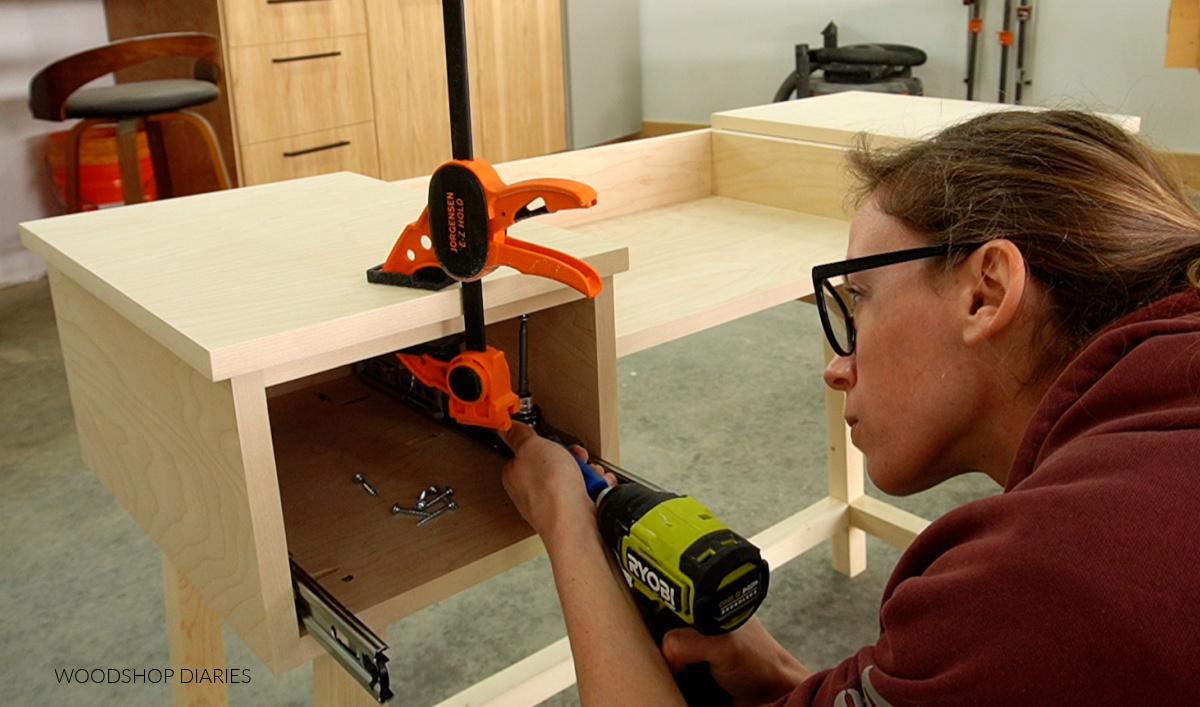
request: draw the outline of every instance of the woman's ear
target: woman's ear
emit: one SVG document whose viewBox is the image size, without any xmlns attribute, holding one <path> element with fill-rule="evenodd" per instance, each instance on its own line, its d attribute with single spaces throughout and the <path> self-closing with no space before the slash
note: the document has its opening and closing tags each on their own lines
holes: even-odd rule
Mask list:
<svg viewBox="0 0 1200 707">
<path fill-rule="evenodd" d="M 962 265 L 962 284 L 964 325 L 963 330 L 964 341 L 969 347 L 993 340 L 1012 325 L 1019 314 L 1028 278 L 1027 267 L 1023 256 L 1015 244 L 1006 239 L 993 239 L 974 251 Z"/>
</svg>

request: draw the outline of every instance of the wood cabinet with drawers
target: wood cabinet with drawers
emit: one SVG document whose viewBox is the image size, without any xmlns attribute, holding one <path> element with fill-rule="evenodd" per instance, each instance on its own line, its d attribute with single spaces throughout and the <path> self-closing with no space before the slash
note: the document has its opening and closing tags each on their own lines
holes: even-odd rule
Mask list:
<svg viewBox="0 0 1200 707">
<path fill-rule="evenodd" d="M 181 4 L 167 0 L 105 0 L 109 36 L 115 38 L 182 30 L 206 31 L 221 37 L 226 89 L 219 101 L 201 110 L 217 129 L 228 164 L 235 165 L 239 185 L 249 185 L 339 171 L 351 171 L 391 181 L 428 173 L 451 157 L 441 0 L 203 0 Z M 496 163 L 559 151 L 567 147 L 560 0 L 466 0 L 475 155 Z M 186 136 L 171 145 L 179 163 L 192 161 Z M 120 78 L 145 78 L 145 73 Z"/>
</svg>

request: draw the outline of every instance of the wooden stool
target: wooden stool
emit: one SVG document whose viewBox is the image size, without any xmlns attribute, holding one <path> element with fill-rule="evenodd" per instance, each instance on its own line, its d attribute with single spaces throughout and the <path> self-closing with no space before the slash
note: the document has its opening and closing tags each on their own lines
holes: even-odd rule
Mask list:
<svg viewBox="0 0 1200 707">
<path fill-rule="evenodd" d="M 126 204 L 144 201 L 136 144 L 137 131 L 144 126 L 149 145 L 159 199 L 173 195 L 162 129 L 164 121 L 181 121 L 195 127 L 204 138 L 218 186 L 222 189 L 230 188 L 230 180 L 212 126 L 205 118 L 184 108 L 210 103 L 220 96 L 221 70 L 217 63 L 219 40 L 210 34 L 183 32 L 130 38 L 68 56 L 42 69 L 31 81 L 29 105 L 35 118 L 57 121 L 81 119 L 70 131 L 65 156 L 66 176 L 64 200 L 70 213 L 82 210 L 79 189 L 79 143 L 85 131 L 98 124 L 116 124 L 123 199 Z M 113 72 L 163 57 L 196 57 L 191 78 L 147 80 L 83 89 L 85 84 Z"/>
</svg>

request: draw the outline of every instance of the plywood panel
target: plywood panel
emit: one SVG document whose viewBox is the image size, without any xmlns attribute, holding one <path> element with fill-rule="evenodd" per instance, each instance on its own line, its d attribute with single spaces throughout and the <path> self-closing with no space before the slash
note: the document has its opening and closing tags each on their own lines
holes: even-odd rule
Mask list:
<svg viewBox="0 0 1200 707">
<path fill-rule="evenodd" d="M 438 424 L 350 376 L 270 399 L 271 421 L 288 542 L 294 560 L 350 610 L 357 613 L 477 561 L 531 536 L 534 531 L 523 521 L 502 487 L 499 472 L 506 460 L 499 453 Z M 392 504 L 412 507 L 421 491 L 432 485 L 453 487 L 457 507 L 418 527 L 419 517 L 391 514 Z M 361 472 L 379 495 L 372 496 L 350 478 Z"/>
<path fill-rule="evenodd" d="M 1200 69 L 1200 0 L 1171 0 L 1169 15 L 1165 66 L 1179 68 L 1183 67 Z"/>
<path fill-rule="evenodd" d="M 491 162 L 504 162 L 566 149 L 566 135 L 561 6 L 560 0 L 473 0 L 471 7 L 472 22 L 475 28 L 473 39 L 473 72 L 478 78 L 474 85 L 474 98 L 482 123 L 480 155 Z"/>
<path fill-rule="evenodd" d="M 536 222 L 568 228 L 578 225 L 663 206 L 712 196 L 712 146 L 711 131 L 705 129 L 696 131 L 532 158 L 495 165 L 497 172 L 505 182 L 511 184 L 521 180 L 551 177 L 575 179 L 595 188 L 598 195 L 597 205 L 589 209 L 572 209 L 537 217 Z M 427 176 L 400 181 L 396 184 L 425 193 L 429 180 Z"/>
<path fill-rule="evenodd" d="M 870 133 L 872 145 L 897 145 L 928 137 L 948 126 L 988 112 L 1000 110 L 1039 110 L 1035 107 L 1006 105 L 976 101 L 955 100 L 854 91 L 716 113 L 712 117 L 713 128 L 847 146 L 852 144 L 859 133 Z M 1136 133 L 1141 121 L 1136 117 L 1113 115 L 1113 120 Z"/>
<path fill-rule="evenodd" d="M 713 134 L 713 191 L 716 195 L 833 218 L 849 219 L 854 211 L 849 199 L 850 184 L 846 170 L 845 158 L 846 150 L 842 147 L 716 130 Z"/>
<path fill-rule="evenodd" d="M 383 261 L 402 229 L 419 215 L 425 200 L 421 193 L 358 175 L 341 173 L 21 224 L 23 242 L 122 314 L 204 375 L 221 379 L 338 351 L 323 367 L 330 368 L 367 356 L 367 352 L 346 350 L 352 344 L 370 343 L 383 353 L 390 336 L 461 318 L 461 301 L 455 288 L 434 292 L 367 283 L 364 271 Z M 514 228 L 514 235 L 581 257 L 605 276 L 626 265 L 623 248 L 531 221 Z M 523 276 L 505 267 L 484 278 L 487 306 L 494 307 L 564 288 L 551 280 Z"/>
<path fill-rule="evenodd" d="M 811 293 L 811 266 L 844 258 L 849 222 L 720 197 L 711 197 L 573 227 L 576 231 L 629 247 L 629 271 L 614 277 L 617 353 L 620 357 Z"/>
<path fill-rule="evenodd" d="M 440 0 L 366 0 L 369 29 L 371 64 L 376 69 L 373 84 L 374 103 L 378 108 L 376 118 L 381 179 L 391 181 L 430 173 L 451 157 L 443 25 Z"/>
<path fill-rule="evenodd" d="M 291 599 L 281 512 L 265 431 L 266 407 L 260 386 L 256 401 L 251 383 L 211 382 L 51 266 L 51 287 L 84 463 L 158 545 L 170 563 L 268 666 L 276 669 L 294 649 L 299 636 Z"/>
<path fill-rule="evenodd" d="M 366 31 L 363 0 L 318 0 L 283 2 L 269 2 L 265 0 L 224 0 L 224 12 L 228 28 L 228 46 L 242 46 L 360 34 Z"/>
<path fill-rule="evenodd" d="M 259 184 L 343 171 L 377 177 L 379 173 L 374 124 L 369 122 L 246 146 L 243 152 L 243 171 L 247 185 Z"/>
<path fill-rule="evenodd" d="M 249 144 L 341 126 L 372 121 L 373 115 L 370 64 L 365 34 L 350 37 L 286 42 L 229 49 L 229 79 L 232 89 L 239 140 L 244 149 Z"/>
</svg>

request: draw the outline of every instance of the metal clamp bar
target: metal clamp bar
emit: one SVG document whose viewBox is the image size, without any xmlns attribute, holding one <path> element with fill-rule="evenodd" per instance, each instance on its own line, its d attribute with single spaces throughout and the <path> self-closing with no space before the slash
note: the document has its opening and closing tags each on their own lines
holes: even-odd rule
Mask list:
<svg viewBox="0 0 1200 707">
<path fill-rule="evenodd" d="M 294 562 L 290 561 L 295 592 L 298 617 L 314 639 L 357 681 L 381 704 L 391 699 L 394 695 L 390 688 L 387 667 L 386 644 Z"/>
<path fill-rule="evenodd" d="M 618 477 L 618 480 L 624 483 L 631 482 L 639 484 L 648 488 L 653 491 L 665 492 L 665 489 L 646 479 L 626 470 L 599 457 L 589 454 L 589 463 L 595 464 Z"/>
<path fill-rule="evenodd" d="M 317 53 L 313 54 L 288 57 L 275 57 L 270 60 L 274 63 L 282 63 L 340 56 L 343 52 L 339 51 L 328 51 L 330 52 Z"/>
<path fill-rule="evenodd" d="M 350 145 L 352 143 L 347 140 L 340 140 L 336 142 L 323 145 L 283 153 L 283 157 L 293 157 L 316 152 Z"/>
</svg>

